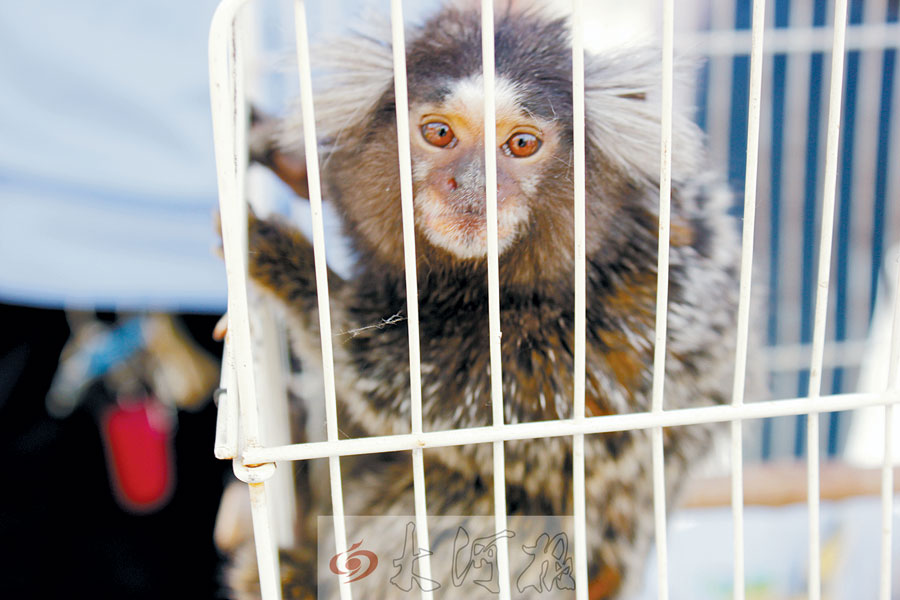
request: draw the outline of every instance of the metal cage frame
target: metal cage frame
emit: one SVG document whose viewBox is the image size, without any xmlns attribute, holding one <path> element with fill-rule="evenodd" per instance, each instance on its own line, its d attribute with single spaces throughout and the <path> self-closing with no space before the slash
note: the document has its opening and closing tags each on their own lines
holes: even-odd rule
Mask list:
<svg viewBox="0 0 900 600">
<path fill-rule="evenodd" d="M 320 183 L 304 0 L 295 0 L 297 51 L 313 230 L 326 402 L 327 441 L 298 444 L 264 445 L 260 437 L 260 379 L 255 372 L 247 284 L 247 106 L 238 11 L 251 0 L 223 0 L 213 18 L 209 44 L 211 89 L 219 195 L 228 289 L 229 323 L 218 410 L 215 456 L 233 460 L 235 474 L 249 485 L 253 527 L 263 599 L 281 598 L 276 537 L 272 509 L 275 462 L 327 458 L 329 462 L 335 539 L 338 553 L 347 550 L 340 469 L 341 456 L 402 450 L 411 452 L 414 478 L 416 527 L 419 547 L 428 548 L 428 536 L 423 449 L 475 443 L 492 443 L 494 460 L 494 503 L 497 532 L 506 529 L 504 441 L 570 435 L 573 439 L 573 461 L 576 594 L 579 600 L 588 598 L 584 482 L 584 435 L 633 429 L 651 430 L 658 589 L 659 600 L 668 599 L 663 427 L 718 422 L 731 423 L 731 499 L 734 528 L 734 599 L 744 599 L 743 472 L 742 423 L 747 420 L 790 415 L 811 415 L 880 405 L 884 410 L 885 456 L 882 468 L 881 600 L 890 600 L 893 480 L 890 449 L 894 407 L 900 400 L 900 293 L 895 300 L 888 380 L 880 393 L 821 394 L 837 179 L 848 0 L 835 0 L 822 219 L 808 395 L 803 397 L 744 403 L 757 181 L 765 10 L 765 0 L 753 0 L 742 254 L 735 377 L 731 404 L 666 411 L 663 384 L 666 339 L 673 84 L 674 0 L 662 2 L 662 131 L 660 145 L 660 202 L 658 286 L 651 411 L 642 413 L 585 417 L 585 259 L 584 68 L 582 0 L 573 0 L 573 76 L 576 234 L 574 418 L 547 422 L 504 424 L 501 388 L 495 137 L 494 126 L 485 126 L 488 245 L 488 272 L 493 425 L 456 430 L 423 432 L 411 169 L 402 0 L 391 0 L 391 12 L 407 287 L 412 410 L 411 434 L 339 440 L 338 432 Z M 819 419 L 809 418 L 806 423 L 809 527 L 809 599 L 820 599 L 819 478 Z M 494 121 L 493 1 L 482 0 L 485 123 Z M 499 542 L 500 598 L 511 598 L 505 537 Z M 257 350 L 270 365 L 279 351 L 275 341 L 266 342 Z M 341 583 L 341 600 L 352 598 L 351 584 Z M 431 575 L 427 556 L 420 564 L 422 576 Z M 287 410 L 267 397 L 267 410 Z"/>
</svg>

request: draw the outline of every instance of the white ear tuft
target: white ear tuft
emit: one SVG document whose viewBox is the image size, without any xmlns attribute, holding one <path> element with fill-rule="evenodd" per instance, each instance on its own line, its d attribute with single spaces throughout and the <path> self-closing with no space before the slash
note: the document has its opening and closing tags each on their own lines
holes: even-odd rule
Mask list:
<svg viewBox="0 0 900 600">
<path fill-rule="evenodd" d="M 651 49 L 622 48 L 589 58 L 585 71 L 585 102 L 589 141 L 601 152 L 632 176 L 657 182 L 660 166 L 661 100 L 661 60 L 658 52 Z M 704 169 L 705 158 L 702 133 L 687 115 L 683 106 L 677 106 L 673 116 L 673 179 L 687 179 Z M 683 76 L 688 69 L 681 69 L 675 76 Z"/>
<path fill-rule="evenodd" d="M 333 37 L 311 48 L 312 66 L 315 74 L 313 83 L 314 89 L 317 138 L 328 144 L 333 144 L 340 138 L 348 126 L 357 123 L 369 114 L 382 94 L 393 86 L 393 63 L 390 19 L 381 13 L 372 12 L 371 16 L 361 20 L 361 25 L 348 34 Z M 283 148 L 302 147 L 302 118 L 298 106 L 282 123 L 284 128 L 279 143 Z"/>
</svg>

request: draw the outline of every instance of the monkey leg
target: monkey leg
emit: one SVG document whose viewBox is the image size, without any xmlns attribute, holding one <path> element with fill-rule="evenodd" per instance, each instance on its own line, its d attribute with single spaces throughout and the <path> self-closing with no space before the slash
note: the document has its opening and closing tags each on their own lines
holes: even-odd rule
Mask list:
<svg viewBox="0 0 900 600">
<path fill-rule="evenodd" d="M 600 570 L 600 572 L 590 580 L 588 594 L 589 600 L 610 600 L 614 599 L 621 588 L 621 576 L 617 570 L 612 567 L 604 565 Z"/>
<path fill-rule="evenodd" d="M 382 515 L 394 515 L 386 520 L 373 519 L 354 530 L 351 542 L 378 538 L 392 540 L 398 549 L 403 546 L 404 530 L 412 516 L 400 517 L 396 515 L 413 515 L 412 480 L 407 458 L 399 456 L 384 461 L 371 457 L 349 458 L 347 468 L 367 474 L 360 485 L 355 487 L 347 497 L 350 513 Z M 304 600 L 338 598 L 337 581 L 329 576 L 320 581 L 322 555 L 315 533 L 297 547 L 280 551 L 280 581 L 284 598 Z M 474 485 L 470 476 L 438 464 L 432 464 L 427 473 L 439 480 L 444 493 L 433 498 L 432 513 L 456 515 L 454 522 L 469 528 L 467 514 L 475 518 L 470 524 L 477 529 L 492 511 L 492 495 L 489 488 Z M 260 596 L 255 550 L 252 542 L 248 542 L 241 550 L 233 555 L 226 577 L 231 597 L 237 600 L 259 600 Z M 590 559 L 589 596 L 590 600 L 615 600 L 622 594 L 622 575 L 617 566 L 606 563 L 595 548 Z M 373 577 L 353 582 L 354 594 L 364 598 L 406 598 L 383 577 Z M 515 564 L 511 584 L 517 599 L 540 598 L 549 592 L 560 598 L 573 598 L 572 592 L 562 589 L 531 590 L 517 578 L 523 576 L 521 560 Z M 553 522 L 535 522 L 512 513 L 510 524 L 522 542 L 511 546 L 512 552 L 527 540 L 532 540 Z M 473 583 L 463 588 L 451 587 L 452 582 L 442 581 L 440 597 L 451 599 L 471 597 Z M 454 537 L 440 534 L 432 536 L 430 549 L 441 555 Z M 332 547 L 330 527 L 318 532 L 325 535 L 324 547 Z M 390 570 L 392 564 L 387 559 L 396 556 L 382 554 L 383 548 L 377 554 Z M 314 523 L 316 519 L 309 514 L 298 517 Z M 432 489 L 438 486 L 437 481 L 433 481 Z"/>
<path fill-rule="evenodd" d="M 297 547 L 286 550 L 282 549 L 279 554 L 281 586 L 283 600 L 315 600 L 317 595 L 316 560 L 315 548 L 303 547 Z M 225 572 L 225 582 L 229 589 L 228 596 L 235 600 L 261 600 L 261 595 L 255 550 L 252 540 L 240 549 L 233 557 Z"/>
</svg>

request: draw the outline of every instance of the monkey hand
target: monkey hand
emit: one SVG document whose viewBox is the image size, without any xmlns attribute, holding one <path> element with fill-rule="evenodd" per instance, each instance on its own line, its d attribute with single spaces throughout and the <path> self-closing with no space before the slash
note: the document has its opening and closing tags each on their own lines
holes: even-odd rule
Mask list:
<svg viewBox="0 0 900 600">
<path fill-rule="evenodd" d="M 294 191 L 299 196 L 303 198 L 309 198 L 305 152 L 299 148 L 287 148 L 280 143 L 278 133 L 284 129 L 284 123 L 280 120 L 264 114 L 255 107 L 251 107 L 251 123 L 249 135 L 250 160 L 268 168 Z"/>
</svg>

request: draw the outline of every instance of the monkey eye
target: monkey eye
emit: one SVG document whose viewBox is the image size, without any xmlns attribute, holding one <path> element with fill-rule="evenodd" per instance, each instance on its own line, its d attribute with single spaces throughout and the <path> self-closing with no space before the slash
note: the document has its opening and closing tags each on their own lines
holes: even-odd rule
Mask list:
<svg viewBox="0 0 900 600">
<path fill-rule="evenodd" d="M 425 124 L 421 127 L 421 131 L 424 138 L 431 145 L 442 148 L 451 148 L 456 145 L 457 140 L 450 126 L 446 123 L 438 121 L 434 121 Z"/>
<path fill-rule="evenodd" d="M 530 133 L 522 132 L 513 135 L 501 147 L 506 154 L 514 157 L 521 158 L 527 157 L 532 155 L 541 147 L 541 140 L 536 136 Z"/>
</svg>

